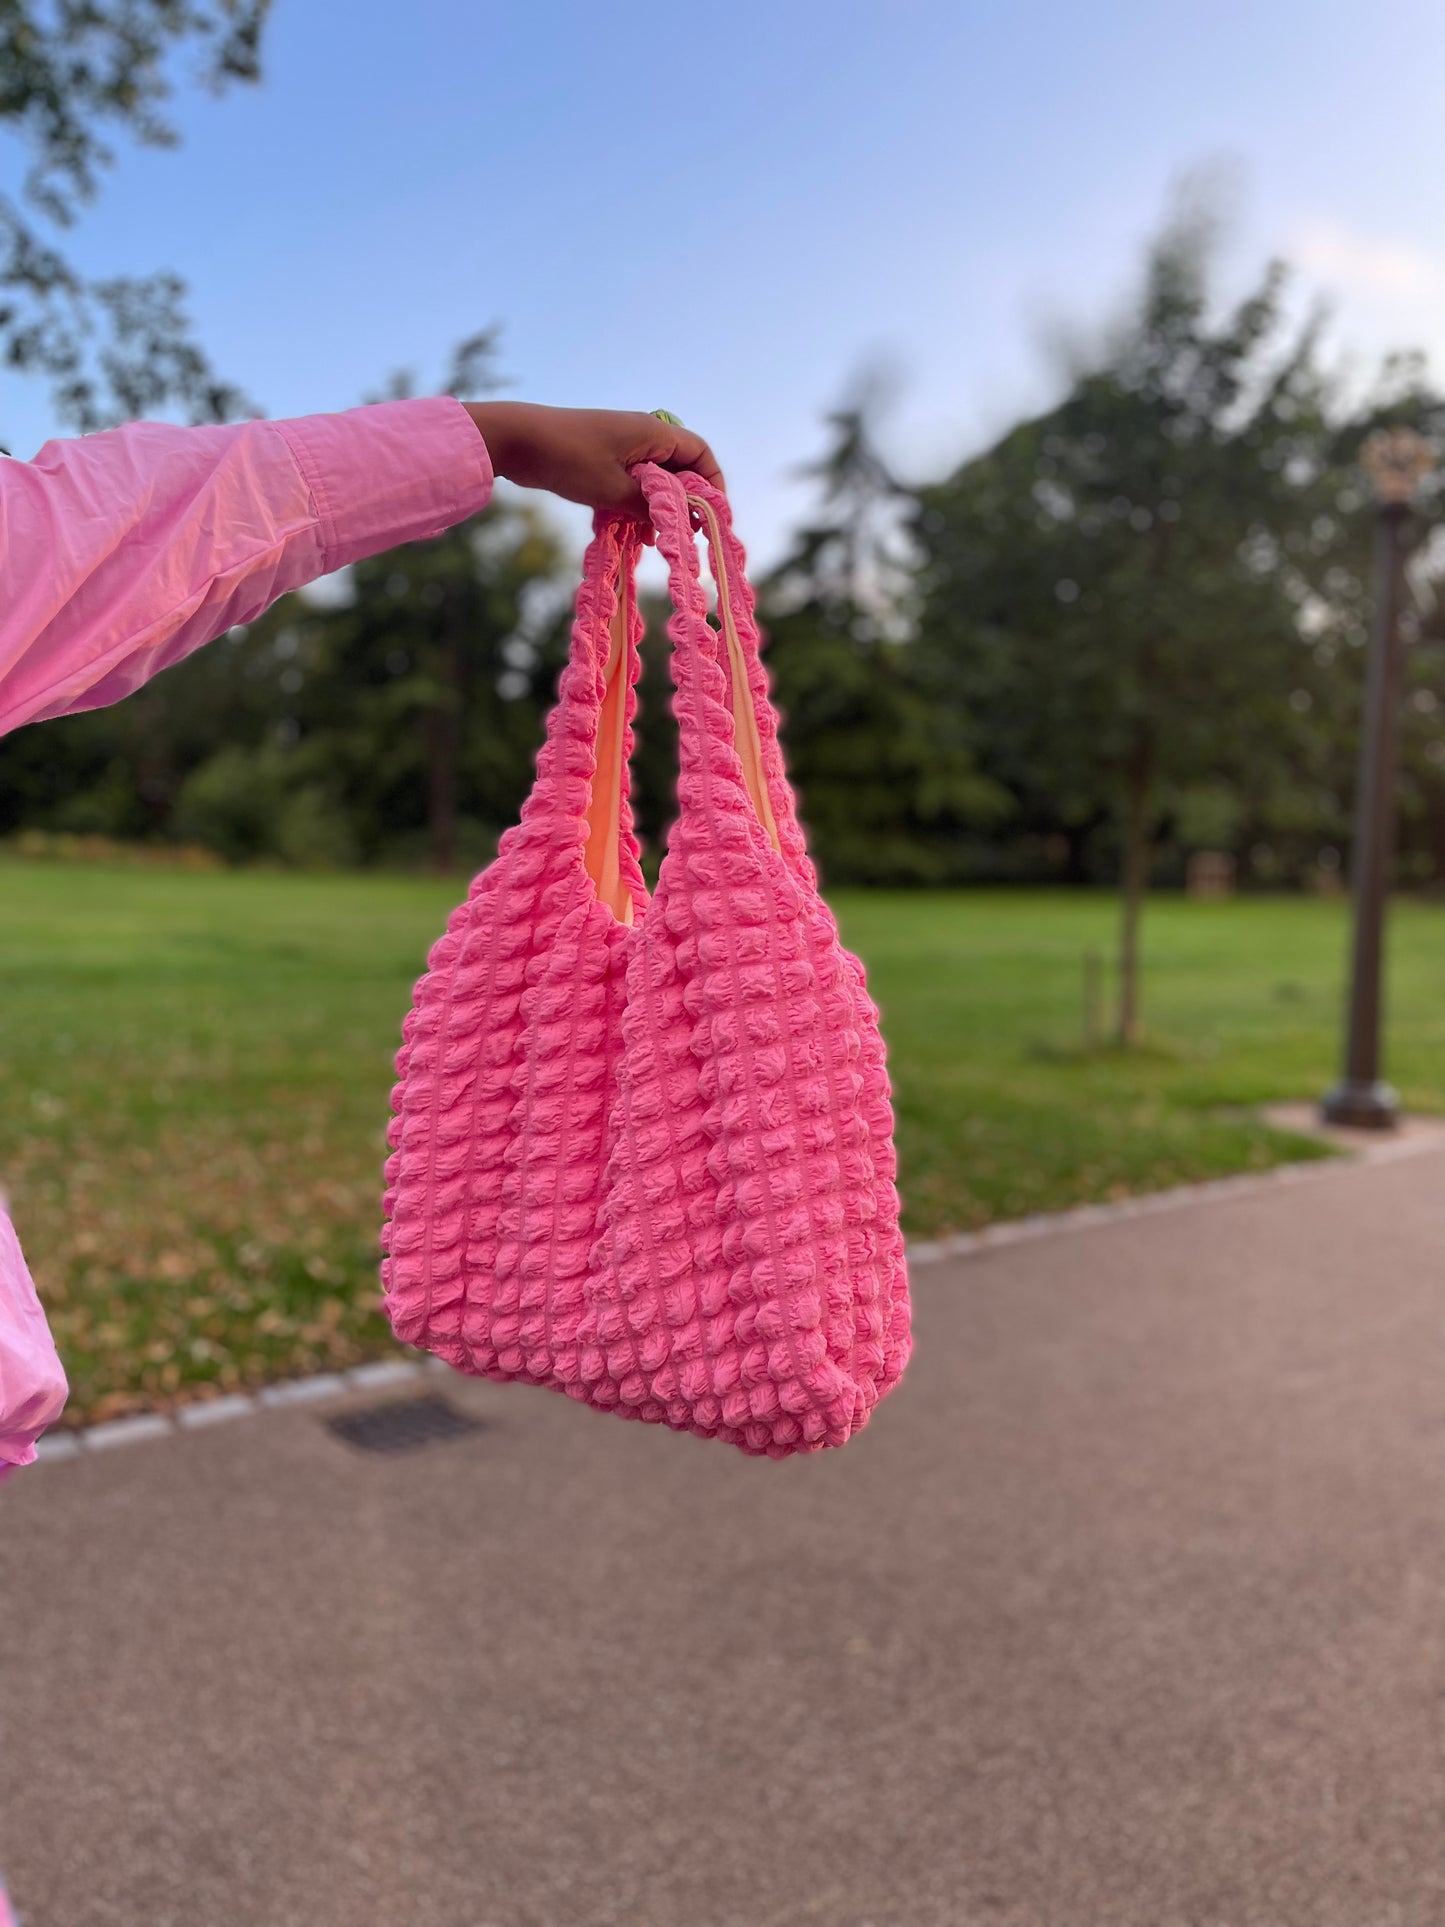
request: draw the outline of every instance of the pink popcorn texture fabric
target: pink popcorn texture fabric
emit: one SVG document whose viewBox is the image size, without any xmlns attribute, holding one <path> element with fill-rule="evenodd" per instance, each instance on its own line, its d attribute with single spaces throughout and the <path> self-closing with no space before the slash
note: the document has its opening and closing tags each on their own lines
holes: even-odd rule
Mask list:
<svg viewBox="0 0 1445 1927">
<path fill-rule="evenodd" d="M 570 653 L 528 803 L 433 950 L 403 1029 L 387 1168 L 382 1274 L 396 1333 L 472 1374 L 545 1385 L 596 1407 L 777 1457 L 846 1443 L 903 1373 L 910 1347 L 909 1295 L 895 1181 L 890 1092 L 876 1008 L 820 894 L 785 773 L 743 562 L 724 498 L 702 480 L 639 470 L 670 581 L 680 763 L 677 818 L 650 901 L 631 824 L 627 775 L 641 627 L 631 581 L 643 535 L 635 523 L 599 517 L 579 593 Z M 709 623 L 692 517 L 709 532 L 722 628 Z"/>
</svg>

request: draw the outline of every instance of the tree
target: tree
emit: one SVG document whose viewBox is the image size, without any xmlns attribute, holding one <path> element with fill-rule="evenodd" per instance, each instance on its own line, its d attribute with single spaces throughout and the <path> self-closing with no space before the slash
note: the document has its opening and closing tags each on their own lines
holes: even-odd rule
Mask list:
<svg viewBox="0 0 1445 1927">
<path fill-rule="evenodd" d="M 914 565 L 900 538 L 900 516 L 908 497 L 877 452 L 870 419 L 877 392 L 866 391 L 830 416 L 831 446 L 809 473 L 821 484 L 820 513 L 762 585 L 761 614 L 770 643 L 766 658 L 783 720 L 784 742 L 815 855 L 826 877 L 837 883 L 938 883 L 957 876 L 960 836 L 966 829 L 995 820 L 1005 803 L 999 787 L 980 775 L 955 713 L 937 702 L 926 662 L 909 639 Z"/>
<path fill-rule="evenodd" d="M 445 535 L 358 563 L 347 599 L 322 604 L 301 593 L 284 597 L 247 629 L 234 630 L 114 706 L 15 732 L 0 744 L 0 835 L 21 827 L 206 844 L 234 863 L 265 859 L 303 867 L 386 866 L 477 867 L 492 854 L 498 832 L 520 812 L 568 639 L 571 580 L 561 546 L 535 508 L 505 497 Z M 447 753 L 438 757 L 438 728 L 446 731 Z"/>
<path fill-rule="evenodd" d="M 338 607 L 291 606 L 270 647 L 284 652 L 283 709 L 275 728 L 293 754 L 299 780 L 321 784 L 344 816 L 359 859 L 405 863 L 423 858 L 439 871 L 477 864 L 492 852 L 498 832 L 516 816 L 529 785 L 544 712 L 564 653 L 570 614 L 558 541 L 534 507 L 503 498 L 443 536 L 355 564 L 352 598 Z"/>
<path fill-rule="evenodd" d="M 422 652 L 431 696 L 423 717 L 428 756 L 428 817 L 433 865 L 443 873 L 455 867 L 459 772 L 469 691 L 469 657 L 475 646 L 467 628 L 470 603 L 464 586 L 472 575 L 465 557 L 445 535 L 433 547 L 433 560 L 441 563 L 428 591 L 438 612 L 432 649 Z M 501 326 L 494 324 L 457 344 L 443 392 L 453 396 L 488 394 L 507 384 L 496 368 Z M 544 576 L 554 569 L 557 561 L 548 544 L 534 542 L 528 554 Z M 415 391 L 410 370 L 394 373 L 388 390 L 389 398 L 404 399 Z M 541 524 L 530 523 L 534 537 L 540 534 Z"/>
<path fill-rule="evenodd" d="M 429 861 L 440 870 L 480 862 L 520 807 L 565 646 L 570 609 L 559 543 L 537 510 L 503 496 L 472 520 L 439 537 L 357 563 L 330 593 L 286 595 L 247 629 L 237 629 L 113 707 L 16 732 L 0 744 L 0 834 L 21 827 L 206 843 L 232 861 L 268 859 L 309 866 Z M 448 392 L 483 393 L 502 384 L 494 369 L 498 330 L 492 326 L 458 344 L 446 384 Z M 393 375 L 387 394 L 414 392 L 410 373 Z"/>
<path fill-rule="evenodd" d="M 1020 425 L 940 485 L 922 490 L 912 529 L 923 559 L 920 646 L 958 714 L 966 716 L 979 765 L 1029 808 L 1079 826 L 1103 817 L 1117 836 L 1121 898 L 1118 1040 L 1129 1045 L 1139 1037 L 1139 930 L 1154 838 L 1166 813 L 1203 789 L 1268 788 L 1272 773 L 1299 762 L 1322 669 L 1301 620 L 1317 589 L 1313 567 L 1336 536 L 1324 523 L 1333 478 L 1329 385 L 1317 366 L 1318 315 L 1280 351 L 1282 269 L 1276 265 L 1219 327 L 1209 323 L 1208 276 L 1213 226 L 1206 212 L 1186 204 L 1150 250 L 1139 308 L 1093 361 L 1075 369 L 1067 397 L 1048 413 Z"/>
<path fill-rule="evenodd" d="M 182 49 L 200 50 L 200 81 L 214 90 L 259 78 L 259 49 L 269 0 L 8 0 L 0 9 L 0 122 L 29 158 L 18 195 L 0 193 L 0 359 L 7 367 L 47 378 L 60 419 L 82 432 L 177 404 L 195 421 L 224 420 L 250 409 L 241 391 L 218 376 L 190 332 L 181 280 L 168 272 L 90 280 L 68 258 L 61 239 L 97 194 L 103 173 L 116 159 L 106 137 L 112 128 L 152 147 L 174 144 L 177 134 L 164 109 L 174 90 L 172 63 Z"/>
</svg>

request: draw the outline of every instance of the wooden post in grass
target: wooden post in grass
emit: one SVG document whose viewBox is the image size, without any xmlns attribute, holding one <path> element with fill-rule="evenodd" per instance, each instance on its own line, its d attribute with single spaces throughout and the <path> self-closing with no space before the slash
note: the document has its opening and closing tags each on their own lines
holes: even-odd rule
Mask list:
<svg viewBox="0 0 1445 1927">
<path fill-rule="evenodd" d="M 1130 1048 L 1139 1041 L 1140 923 L 1151 867 L 1150 833 L 1152 824 L 1150 801 L 1151 760 L 1146 743 L 1141 743 L 1130 760 L 1123 816 L 1122 913 L 1119 956 L 1117 1041 L 1121 1048 Z"/>
<path fill-rule="evenodd" d="M 1322 1114 L 1327 1122 L 1377 1129 L 1392 1129 L 1399 1119 L 1396 1092 L 1381 1077 L 1381 1001 L 1384 929 L 1395 840 L 1399 710 L 1403 667 L 1401 620 L 1407 593 L 1405 573 L 1412 498 L 1421 480 L 1434 466 L 1430 445 L 1411 429 L 1399 427 L 1370 435 L 1360 457 L 1376 488 L 1375 607 L 1368 652 L 1366 698 L 1355 805 L 1352 862 L 1354 924 L 1343 1078 L 1323 1097 Z"/>
<path fill-rule="evenodd" d="M 1098 1050 L 1102 1042 L 1103 1024 L 1103 980 L 1102 957 L 1096 949 L 1085 950 L 1083 961 L 1083 994 L 1084 1046 L 1086 1053 L 1092 1054 Z"/>
</svg>

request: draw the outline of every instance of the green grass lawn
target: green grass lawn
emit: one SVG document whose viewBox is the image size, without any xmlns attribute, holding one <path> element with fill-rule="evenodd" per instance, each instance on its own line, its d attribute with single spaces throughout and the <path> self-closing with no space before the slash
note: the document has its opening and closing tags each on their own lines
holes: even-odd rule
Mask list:
<svg viewBox="0 0 1445 1927">
<path fill-rule="evenodd" d="M 411 983 L 460 886 L 431 880 L 173 872 L 9 863 L 0 867 L 0 1171 L 74 1382 L 73 1418 L 112 1415 L 214 1389 L 354 1362 L 389 1347 L 374 1305 L 379 1182 L 392 1052 Z M 1264 1129 L 1247 1111 L 1265 1100 L 1317 1096 L 1334 1067 L 1345 931 L 1343 906 L 1294 899 L 1201 905 L 1163 899 L 1150 909 L 1146 940 L 1148 1048 L 1128 1057 L 1081 1051 L 1081 955 L 1110 944 L 1115 910 L 1104 896 L 990 893 L 839 893 L 836 908 L 884 1009 L 897 1093 L 902 1181 L 910 1230 L 926 1234 L 1274 1163 L 1314 1148 Z M 1445 910 L 1402 904 L 1392 925 L 1392 1073 L 1412 1108 L 1445 1110 L 1445 1002 L 1438 993 Z"/>
</svg>

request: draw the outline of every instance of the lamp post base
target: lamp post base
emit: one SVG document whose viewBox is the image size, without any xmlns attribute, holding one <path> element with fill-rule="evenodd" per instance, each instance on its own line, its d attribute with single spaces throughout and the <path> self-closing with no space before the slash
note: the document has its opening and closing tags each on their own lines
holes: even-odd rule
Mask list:
<svg viewBox="0 0 1445 1927">
<path fill-rule="evenodd" d="M 1346 1078 L 1327 1092 L 1321 1103 L 1321 1116 L 1326 1123 L 1362 1129 L 1389 1130 L 1396 1128 L 1400 1117 L 1399 1101 L 1396 1091 L 1386 1082 L 1355 1080 Z"/>
</svg>

